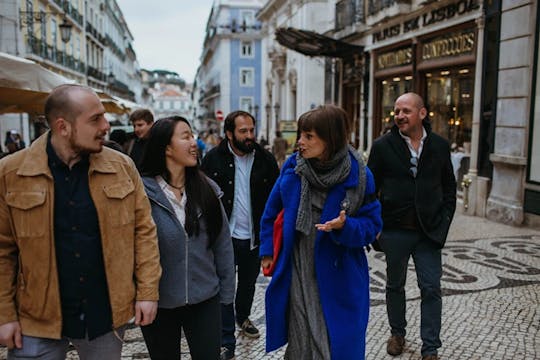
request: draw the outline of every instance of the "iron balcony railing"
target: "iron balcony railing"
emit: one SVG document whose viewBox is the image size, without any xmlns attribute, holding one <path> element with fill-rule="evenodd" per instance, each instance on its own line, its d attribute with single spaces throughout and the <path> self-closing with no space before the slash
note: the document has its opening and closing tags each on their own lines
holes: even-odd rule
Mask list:
<svg viewBox="0 0 540 360">
<path fill-rule="evenodd" d="M 384 9 L 392 6 L 395 4 L 400 3 L 411 4 L 411 0 L 368 0 L 368 15 L 374 15 L 380 11 Z"/>
<path fill-rule="evenodd" d="M 51 45 L 47 44 L 44 40 L 35 37 L 31 37 L 27 39 L 27 43 L 31 53 L 39 56 L 44 59 L 48 60 L 76 71 L 83 73 L 85 72 L 85 64 L 80 61 Z"/>
<path fill-rule="evenodd" d="M 335 30 L 338 31 L 342 30 L 348 26 L 350 26 L 356 23 L 365 23 L 365 4 L 364 0 L 341 0 L 336 3 L 335 16 Z"/>
</svg>

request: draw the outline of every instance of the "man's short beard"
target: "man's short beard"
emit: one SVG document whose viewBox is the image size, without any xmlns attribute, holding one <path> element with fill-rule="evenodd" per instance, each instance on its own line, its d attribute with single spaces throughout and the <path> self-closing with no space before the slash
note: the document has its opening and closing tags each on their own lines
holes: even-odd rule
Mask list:
<svg viewBox="0 0 540 360">
<path fill-rule="evenodd" d="M 253 152 L 255 148 L 255 144 L 254 146 L 255 141 L 250 139 L 249 139 L 251 143 L 249 145 L 244 142 L 239 141 L 233 134 L 233 144 L 235 148 L 246 154 L 249 153 Z"/>
</svg>

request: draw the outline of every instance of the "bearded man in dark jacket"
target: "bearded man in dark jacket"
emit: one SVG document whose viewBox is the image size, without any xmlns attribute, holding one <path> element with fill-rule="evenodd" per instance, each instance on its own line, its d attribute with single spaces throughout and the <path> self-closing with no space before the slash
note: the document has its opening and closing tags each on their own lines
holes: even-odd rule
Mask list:
<svg viewBox="0 0 540 360">
<path fill-rule="evenodd" d="M 260 271 L 259 246 L 260 221 L 268 197 L 279 174 L 279 170 L 274 156 L 255 142 L 255 120 L 252 115 L 244 111 L 235 111 L 227 115 L 224 123 L 225 139 L 207 153 L 202 162 L 201 169 L 220 186 L 224 194 L 221 199 L 229 220 L 238 277 L 234 308 L 232 304 L 222 306 L 222 347 L 221 360 L 228 360 L 234 358 L 236 341 L 235 336 L 235 320 L 244 335 L 251 338 L 259 338 L 259 331 L 249 318 L 253 301 L 256 280 Z"/>
<path fill-rule="evenodd" d="M 415 93 L 406 93 L 396 100 L 394 108 L 395 123 L 390 132 L 375 141 L 372 147 L 368 163 L 375 177 L 376 188 L 382 205 L 383 230 L 378 242 L 381 250 L 385 253 L 387 265 L 386 303 L 391 335 L 387 344 L 387 351 L 390 355 L 397 356 L 403 352 L 406 331 L 405 304 L 405 284 L 409 257 L 413 258 L 421 295 L 421 336 L 423 343 L 421 351 L 423 360 L 438 360 L 437 349 L 441 347 L 440 333 L 441 325 L 442 303 L 440 280 L 442 275 L 441 250 L 445 243 L 447 235 L 456 207 L 456 183 L 450 159 L 450 146 L 445 139 L 431 131 L 431 127 L 426 118 L 427 112 L 421 97 Z"/>
</svg>

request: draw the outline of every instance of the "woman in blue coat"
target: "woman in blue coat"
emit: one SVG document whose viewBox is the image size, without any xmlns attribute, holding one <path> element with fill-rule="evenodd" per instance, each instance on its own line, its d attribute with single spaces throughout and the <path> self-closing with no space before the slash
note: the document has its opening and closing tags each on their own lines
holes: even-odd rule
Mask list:
<svg viewBox="0 0 540 360">
<path fill-rule="evenodd" d="M 348 146 L 349 124 L 345 111 L 333 105 L 324 105 L 301 115 L 298 122 L 298 152 L 293 154 L 285 163 L 268 200 L 261 222 L 261 241 L 260 252 L 263 268 L 271 267 L 273 260 L 273 223 L 279 212 L 284 208 L 283 243 L 281 251 L 277 259 L 273 277 L 266 291 L 266 351 L 272 351 L 288 343 L 284 359 L 365 359 L 365 336 L 369 313 L 369 279 L 366 249 L 382 228 L 380 205 L 376 198 L 373 176 L 354 149 Z"/>
</svg>

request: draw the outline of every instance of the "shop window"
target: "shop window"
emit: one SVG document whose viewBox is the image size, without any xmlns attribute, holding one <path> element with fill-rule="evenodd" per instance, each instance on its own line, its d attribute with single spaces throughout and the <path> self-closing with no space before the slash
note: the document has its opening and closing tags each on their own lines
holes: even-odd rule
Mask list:
<svg viewBox="0 0 540 360">
<path fill-rule="evenodd" d="M 452 163 L 459 191 L 461 188 L 461 181 L 469 169 L 473 108 L 474 68 L 466 68 L 437 70 L 425 74 L 427 87 L 428 111 L 433 131 L 446 138 L 451 143 L 452 151 Z"/>
<path fill-rule="evenodd" d="M 470 149 L 472 124 L 473 100 L 474 76 L 474 72 L 472 68 L 460 68 L 458 69 L 444 69 L 430 72 L 425 74 L 427 87 L 427 101 L 430 119 L 431 119 L 433 131 L 446 138 L 454 147 L 461 148 L 467 153 Z"/>
<path fill-rule="evenodd" d="M 412 90 L 412 76 L 408 75 L 406 76 L 399 76 L 382 80 L 381 83 L 382 94 L 381 98 L 382 116 L 381 135 L 387 132 L 394 124 L 394 101 L 401 95 Z"/>
</svg>

